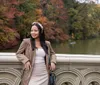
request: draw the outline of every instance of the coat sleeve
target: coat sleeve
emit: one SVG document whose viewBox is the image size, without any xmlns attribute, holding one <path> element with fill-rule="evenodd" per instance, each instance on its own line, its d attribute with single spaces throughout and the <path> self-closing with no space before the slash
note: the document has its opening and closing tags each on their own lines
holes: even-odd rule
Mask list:
<svg viewBox="0 0 100 85">
<path fill-rule="evenodd" d="M 52 47 L 50 41 L 49 43 L 50 50 L 51 62 L 52 62 L 56 64 L 56 55 Z"/>
<path fill-rule="evenodd" d="M 19 47 L 19 48 L 16 53 L 16 55 L 19 61 L 20 61 L 24 64 L 28 61 L 30 60 L 24 55 L 24 53 L 25 49 L 27 45 L 28 44 L 24 41 L 26 40 L 23 40 Z"/>
</svg>

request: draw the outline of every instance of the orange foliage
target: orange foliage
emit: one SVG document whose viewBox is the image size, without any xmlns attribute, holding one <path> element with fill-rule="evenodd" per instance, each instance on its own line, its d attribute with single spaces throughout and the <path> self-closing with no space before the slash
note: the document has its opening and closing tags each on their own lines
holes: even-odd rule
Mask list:
<svg viewBox="0 0 100 85">
<path fill-rule="evenodd" d="M 39 16 L 43 14 L 42 9 L 36 9 L 37 16 L 38 14 Z"/>
<path fill-rule="evenodd" d="M 10 9 L 9 7 L 7 11 L 6 9 L 5 15 L 7 18 L 11 18 L 12 19 L 16 17 L 17 16 L 21 16 L 25 13 L 23 12 L 19 12 L 16 8 L 10 7 Z"/>
<path fill-rule="evenodd" d="M 64 41 L 68 39 L 68 35 L 66 35 L 60 27 L 58 29 L 58 25 L 59 26 L 62 24 L 60 23 L 61 24 L 54 22 L 56 21 L 49 21 L 46 17 L 42 15 L 43 16 L 39 17 L 38 21 L 39 19 L 40 23 L 41 21 L 45 29 L 45 34 L 47 39 L 53 40 L 57 40 Z M 64 8 L 64 4 L 62 0 L 50 0 L 50 2 L 55 9 L 55 14 L 54 14 L 48 17 L 54 18 L 57 19 L 55 18 L 59 18 L 62 23 L 64 24 L 63 20 L 64 21 L 66 21 L 67 17 L 65 16 L 67 15 L 65 9 Z M 47 2 L 47 4 L 46 7 L 47 5 L 47 10 L 48 10 L 50 6 Z M 45 2 L 46 3 L 46 0 L 44 0 Z M 50 9 L 52 9 L 51 7 Z M 44 10 L 45 12 L 45 9 Z"/>
<path fill-rule="evenodd" d="M 44 17 L 43 11 L 45 11 L 43 8 L 41 9 L 42 8 L 38 9 L 40 8 L 36 9 L 36 13 L 37 21 L 41 22 L 43 24 L 45 31 L 46 39 L 53 40 L 55 41 L 56 40 L 64 41 L 68 39 L 68 37 L 63 31 L 61 28 L 58 28 L 59 24 L 58 26 L 57 23 L 54 21 L 49 21 L 47 17 L 45 15 Z M 63 20 L 64 19 L 65 21 L 66 17 L 65 18 L 66 13 L 64 11 L 64 5 L 63 1 L 59 0 L 52 0 L 50 1 L 55 8 L 56 6 L 56 8 L 55 12 L 56 10 L 55 14 L 56 12 L 55 17 L 59 17 L 58 18 Z M 43 0 L 45 1 L 41 2 L 41 5 L 44 5 L 44 2 L 46 6 L 46 0 Z M 47 2 L 47 10 L 49 6 Z M 63 7 L 63 11 L 62 9 Z"/>
<path fill-rule="evenodd" d="M 60 19 L 64 20 L 64 22 L 67 18 L 66 8 L 65 10 L 64 5 L 64 4 L 62 0 L 51 0 L 52 5 L 55 7 L 56 7 L 56 13 L 58 13 L 58 16 L 56 16 Z"/>
<path fill-rule="evenodd" d="M 38 4 L 38 7 L 34 10 L 25 14 L 24 13 L 25 12 L 21 12 L 15 7 L 19 5 L 20 5 L 20 4 L 25 2 L 26 1 L 22 0 L 18 2 L 18 0 L 6 0 L 6 4 L 4 1 L 4 0 L 2 2 L 4 7 L 5 8 L 1 9 L 5 11 L 0 11 L 0 14 L 4 14 L 2 15 L 6 18 L 4 19 L 5 21 L 1 20 L 0 19 L 0 24 L 5 25 L 6 28 L 5 28 L 2 30 L 5 31 L 5 29 L 6 29 L 6 33 L 9 33 L 9 31 L 12 33 L 12 29 L 11 31 L 10 29 L 15 28 L 12 26 L 16 26 L 16 24 L 14 20 L 17 17 L 21 17 L 23 15 L 25 15 L 25 16 L 24 17 L 25 18 L 24 21 L 25 19 L 24 23 L 21 23 L 20 28 L 21 26 L 21 30 L 22 30 L 29 25 L 31 20 L 35 20 L 41 22 L 43 24 L 45 31 L 46 39 L 52 40 L 56 40 L 54 39 L 58 40 L 63 41 L 67 39 L 68 37 L 63 31 L 61 28 L 59 23 L 57 23 L 54 21 L 53 20 L 51 21 L 44 15 L 44 11 L 42 7 L 41 6 L 41 5 L 48 4 L 47 2 L 46 4 L 46 0 L 43 0 L 43 4 L 39 2 L 40 0 L 32 0 L 32 2 L 37 2 L 39 3 L 35 3 Z M 54 16 L 56 17 L 51 17 L 56 19 L 57 18 L 61 19 L 61 21 L 67 20 L 66 19 L 66 13 L 64 8 L 64 4 L 62 0 L 52 0 L 50 1 L 55 8 L 55 12 Z M 25 17 L 26 15 L 27 16 L 28 13 L 33 13 L 34 13 L 34 16 L 28 16 L 27 20 Z M 8 26 L 9 29 L 8 30 L 7 28 L 7 24 Z M 6 20 L 7 21 L 6 25 L 5 22 Z M 32 12 L 32 11 L 35 11 L 33 12 Z M 33 14 L 29 14 L 31 15 Z M 47 9 L 48 11 L 48 8 Z"/>
<path fill-rule="evenodd" d="M 19 5 L 19 2 L 16 0 L 11 0 L 10 3 L 15 5 Z"/>
<path fill-rule="evenodd" d="M 47 22 L 47 18 L 43 16 L 39 17 L 40 18 L 36 21 L 38 21 L 42 23 L 46 23 Z"/>
</svg>

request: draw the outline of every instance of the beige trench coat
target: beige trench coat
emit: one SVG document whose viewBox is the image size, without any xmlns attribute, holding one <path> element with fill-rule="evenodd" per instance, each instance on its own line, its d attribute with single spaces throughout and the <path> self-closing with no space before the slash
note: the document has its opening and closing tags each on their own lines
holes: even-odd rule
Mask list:
<svg viewBox="0 0 100 85">
<path fill-rule="evenodd" d="M 30 61 L 30 62 L 32 66 L 33 67 L 29 69 L 31 70 L 26 70 L 23 65 L 23 71 L 22 76 L 21 85 L 28 85 L 31 75 L 32 72 L 34 67 L 34 63 L 36 50 L 32 51 L 30 38 L 25 38 L 27 39 L 23 39 L 22 43 L 21 43 L 19 48 L 17 52 L 16 51 L 16 55 L 19 61 L 21 61 L 23 64 L 24 66 L 26 62 L 29 61 Z M 53 50 L 51 45 L 49 41 L 46 41 L 46 43 L 48 47 L 48 54 L 46 54 L 46 67 L 48 72 L 49 72 L 48 65 L 49 61 L 48 63 L 49 58 L 48 60 L 49 56 L 50 56 L 51 63 L 52 62 L 56 63 L 56 56 L 54 51 Z"/>
</svg>

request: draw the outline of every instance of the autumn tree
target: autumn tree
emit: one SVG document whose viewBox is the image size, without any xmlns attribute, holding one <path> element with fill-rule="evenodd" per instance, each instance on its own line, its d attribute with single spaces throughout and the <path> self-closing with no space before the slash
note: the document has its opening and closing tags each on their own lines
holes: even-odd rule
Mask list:
<svg viewBox="0 0 100 85">
<path fill-rule="evenodd" d="M 14 7 L 20 4 L 18 1 L 14 0 L 1 0 L 0 3 L 0 26 L 1 24 L 0 29 L 0 49 L 10 48 L 11 47 L 17 44 L 18 44 L 17 38 L 19 38 L 19 34 L 17 33 L 15 24 L 14 19 L 14 18 L 18 16 L 19 18 L 22 14 L 23 16 L 23 12 L 21 12 L 18 10 L 16 9 L 18 8 Z"/>
</svg>

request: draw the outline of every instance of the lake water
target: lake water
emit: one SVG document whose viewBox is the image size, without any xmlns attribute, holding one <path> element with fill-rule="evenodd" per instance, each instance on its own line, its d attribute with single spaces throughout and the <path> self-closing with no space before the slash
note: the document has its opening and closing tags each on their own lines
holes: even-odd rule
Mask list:
<svg viewBox="0 0 100 85">
<path fill-rule="evenodd" d="M 53 44 L 53 47 L 56 53 L 70 54 L 96 54 L 96 55 L 100 54 L 100 38 L 95 38 L 97 39 L 82 40 L 79 40 L 71 42 L 67 42 L 59 44 Z"/>
<path fill-rule="evenodd" d="M 100 56 L 100 38 L 95 38 L 97 39 L 82 40 L 78 40 L 71 42 L 66 42 L 58 44 L 57 43 L 55 44 L 52 43 L 52 46 L 55 52 L 58 53 L 59 53 L 63 54 L 61 53 L 66 54 L 94 54 L 98 55 L 99 54 Z M 5 50 L 1 50 L 1 52 L 16 52 L 19 46 L 20 45 L 17 46 L 12 49 Z"/>
</svg>

